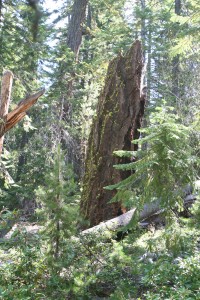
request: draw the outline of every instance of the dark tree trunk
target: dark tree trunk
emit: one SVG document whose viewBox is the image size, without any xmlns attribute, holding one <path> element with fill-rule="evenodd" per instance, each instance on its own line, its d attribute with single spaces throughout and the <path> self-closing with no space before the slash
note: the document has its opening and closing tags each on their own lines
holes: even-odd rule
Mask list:
<svg viewBox="0 0 200 300">
<path fill-rule="evenodd" d="M 144 48 L 144 46 L 144 44 L 146 40 L 146 20 L 144 16 L 141 19 L 141 37 L 143 45 Z M 140 0 L 140 4 L 143 11 L 145 11 L 146 5 L 146 1 L 144 0 Z M 145 57 L 145 49 L 144 50 L 144 54 L 143 54 Z"/>
<path fill-rule="evenodd" d="M 146 103 L 146 107 L 148 107 L 147 95 L 147 91 L 149 92 L 149 96 L 148 99 L 150 99 L 150 84 L 149 86 L 150 80 L 150 74 L 148 71 L 151 64 L 151 45 L 150 40 L 151 34 L 151 30 L 148 30 L 150 26 L 147 26 L 146 14 L 144 14 L 141 18 L 141 38 L 143 46 L 143 54 L 145 66 L 143 71 L 144 73 L 142 76 L 141 84 L 145 87 L 141 88 L 145 103 Z M 146 112 L 143 118 L 142 127 L 147 127 L 149 121 L 149 117 L 148 112 Z M 145 11 L 146 7 L 146 0 L 140 0 L 140 6 L 142 11 Z M 147 143 L 142 144 L 142 148 L 144 151 L 147 147 Z M 146 68 L 147 70 L 147 79 L 146 76 Z M 142 134 L 142 138 L 146 135 Z"/>
<path fill-rule="evenodd" d="M 141 121 L 144 111 L 144 99 L 141 98 L 141 79 L 143 64 L 142 50 L 140 41 L 136 41 L 124 57 L 119 54 L 109 65 L 104 89 L 99 99 L 96 118 L 94 119 L 89 139 L 85 171 L 85 175 L 83 181 L 83 189 L 81 203 L 81 212 L 85 219 L 90 220 L 90 226 L 94 226 L 100 222 L 117 216 L 121 208 L 120 203 L 108 203 L 114 195 L 115 191 L 109 191 L 102 189 L 106 186 L 120 181 L 125 176 L 131 175 L 114 169 L 113 165 L 118 163 L 119 159 L 113 156 L 113 151 L 122 149 L 127 150 L 137 150 L 138 146 L 131 143 L 131 140 L 139 138 L 139 132 L 138 130 L 141 126 Z"/>
<path fill-rule="evenodd" d="M 173 58 L 172 65 L 172 91 L 173 97 L 175 98 L 176 102 L 179 97 L 179 55 L 177 55 Z"/>
<path fill-rule="evenodd" d="M 81 135 L 81 143 L 80 141 L 81 149 L 81 178 L 83 178 L 84 173 L 86 156 L 87 152 L 87 134 L 84 129 L 84 130 Z M 88 4 L 87 15 L 86 23 L 87 27 L 87 31 L 89 31 L 89 34 L 86 34 L 85 39 L 88 43 L 92 38 L 92 37 L 90 33 L 92 28 L 92 9 L 90 4 Z M 93 52 L 87 47 L 85 47 L 83 54 L 83 60 L 87 63 L 93 60 Z M 86 87 L 85 86 L 85 81 L 84 77 L 81 81 L 82 88 Z M 91 79 L 90 79 L 86 81 L 89 86 L 91 85 Z M 90 94 L 87 95 L 87 100 L 85 101 L 89 101 Z M 86 123 L 89 120 L 85 120 Z M 83 126 L 84 127 L 85 129 L 85 126 Z"/>
<path fill-rule="evenodd" d="M 80 47 L 82 40 L 82 26 L 84 22 L 86 13 L 86 9 L 88 1 L 89 0 L 75 0 L 73 5 L 71 18 L 70 21 L 68 29 L 67 46 L 74 52 L 76 61 L 78 60 L 78 56 Z"/>
<path fill-rule="evenodd" d="M 79 50 L 81 45 L 83 32 L 83 24 L 85 20 L 87 3 L 88 3 L 88 0 L 74 0 L 74 3 L 72 7 L 72 11 L 71 16 L 68 27 L 67 42 L 67 47 L 71 49 L 71 50 L 74 54 L 75 59 L 76 63 L 78 60 Z M 67 85 L 67 98 L 71 98 L 72 97 L 73 89 L 73 83 L 75 75 L 74 72 L 73 67 L 71 67 L 71 77 Z M 66 114 L 69 109 L 69 101 L 67 101 L 64 105 L 64 115 Z"/>
<path fill-rule="evenodd" d="M 21 138 L 19 149 L 20 149 L 20 155 L 19 153 L 18 163 L 16 179 L 17 183 L 20 179 L 20 177 L 22 173 L 23 168 L 27 161 L 27 158 L 25 153 L 24 150 L 25 147 L 28 142 L 28 136 L 26 131 L 23 131 Z"/>
<path fill-rule="evenodd" d="M 0 0 L 0 21 L 1 23 L 2 12 L 3 4 L 2 0 Z"/>
<path fill-rule="evenodd" d="M 56 233 L 55 246 L 53 244 L 52 247 L 53 248 L 55 247 L 55 251 L 54 256 L 55 259 L 58 259 L 59 255 L 60 241 L 60 223 L 61 222 L 57 221 L 56 226 Z"/>
<path fill-rule="evenodd" d="M 70 48 L 74 55 L 75 62 L 78 63 L 79 50 L 81 45 L 83 32 L 83 26 L 85 19 L 86 15 L 86 11 L 88 0 L 74 0 L 71 13 L 71 17 L 69 19 L 67 38 L 67 47 Z M 78 138 L 73 136 L 69 136 L 69 134 L 65 128 L 61 128 L 61 143 L 64 149 L 67 149 L 69 162 L 74 166 L 74 170 L 76 174 L 79 178 L 81 174 L 81 154 L 80 145 L 81 143 Z M 69 124 L 73 127 L 73 118 L 72 103 L 74 88 L 74 81 L 76 80 L 75 76 L 75 71 L 73 63 L 67 66 L 65 65 L 62 66 L 63 76 L 64 76 L 67 67 L 70 74 L 70 78 L 66 83 L 66 91 L 64 95 L 63 110 L 62 119 L 64 124 Z M 69 138 L 71 141 L 71 147 L 69 147 Z M 76 154 L 74 150 L 74 149 L 76 149 Z"/>
<path fill-rule="evenodd" d="M 181 0 L 175 0 L 175 13 L 178 15 L 182 14 L 181 13 Z"/>
<path fill-rule="evenodd" d="M 180 70 L 179 72 L 180 59 L 179 55 L 177 55 L 173 58 L 172 65 L 172 92 L 173 96 L 175 99 L 177 101 L 179 97 L 179 76 Z M 181 15 L 181 0 L 175 0 L 175 12 L 177 15 Z M 178 22 L 177 25 L 178 27 Z"/>
<path fill-rule="evenodd" d="M 3 46 L 3 12 L 2 14 L 3 6 L 3 0 L 0 0 L 0 58 L 2 61 Z M 0 72 L 2 72 L 2 68 L 1 66 Z"/>
</svg>

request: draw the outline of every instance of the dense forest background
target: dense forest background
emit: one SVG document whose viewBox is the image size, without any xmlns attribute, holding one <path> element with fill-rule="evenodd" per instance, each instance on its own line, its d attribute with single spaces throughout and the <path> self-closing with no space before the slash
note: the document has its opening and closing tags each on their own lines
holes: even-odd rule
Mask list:
<svg viewBox="0 0 200 300">
<path fill-rule="evenodd" d="M 151 223 L 142 231 L 133 221 L 129 228 L 130 232 L 121 242 L 110 236 L 77 238 L 81 227 L 89 226 L 79 208 L 81 201 L 86 164 L 88 140 L 93 118 L 95 118 L 99 95 L 106 84 L 106 75 L 109 62 L 119 55 L 125 55 L 135 40 L 141 40 L 144 62 L 141 84 L 145 92 L 146 101 L 139 144 L 138 161 L 142 157 L 146 158 L 146 164 L 142 163 L 129 167 L 121 166 L 122 170 L 134 170 L 138 180 L 136 189 L 130 186 L 130 181 L 109 189 L 117 188 L 123 196 L 123 206 L 128 210 L 136 206 L 140 210 L 150 197 L 169 195 L 178 184 L 183 189 L 188 184 L 194 187 L 199 175 L 200 99 L 199 77 L 200 67 L 200 30 L 200 4 L 198 0 L 76 0 L 50 1 L 0 0 L 0 75 L 6 70 L 12 71 L 14 75 L 10 109 L 26 96 L 44 87 L 47 91 L 30 110 L 22 121 L 5 135 L 3 151 L 1 158 L 0 193 L 1 227 L 10 226 L 17 221 L 35 222 L 43 227 L 43 232 L 29 239 L 24 231 L 20 233 L 18 241 L 2 242 L 2 262 L 0 285 L 0 299 L 101 299 L 199 299 L 200 291 L 198 286 L 199 274 L 199 205 L 197 200 L 186 220 L 171 214 L 178 201 L 176 197 L 162 205 L 170 214 L 166 228 L 157 230 Z M 153 168 L 158 180 L 149 185 L 150 179 L 145 177 L 155 161 L 158 168 Z M 161 143 L 156 151 L 157 141 L 155 139 L 159 134 Z M 130 155 L 124 152 L 120 154 L 122 157 Z M 13 258 L 6 258 L 5 251 Z M 165 149 L 168 156 L 165 162 Z M 155 193 L 157 185 L 161 188 Z M 150 253 L 150 257 L 143 256 Z M 176 145 L 172 154 L 173 145 Z"/>
</svg>

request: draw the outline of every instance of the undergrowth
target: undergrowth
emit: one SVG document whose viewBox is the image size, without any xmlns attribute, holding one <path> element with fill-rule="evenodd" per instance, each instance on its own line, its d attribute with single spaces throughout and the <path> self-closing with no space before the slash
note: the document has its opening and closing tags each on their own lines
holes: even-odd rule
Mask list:
<svg viewBox="0 0 200 300">
<path fill-rule="evenodd" d="M 182 219 L 170 228 L 161 228 L 154 231 L 137 229 L 131 232 L 121 241 L 117 241 L 110 235 L 98 237 L 93 235 L 69 238 L 64 241 L 62 254 L 59 258 L 49 257 L 48 246 L 45 236 L 38 234 L 30 237 L 25 231 L 17 232 L 7 243 L 1 243 L 0 262 L 0 299 L 8 300 L 15 299 L 55 299 L 55 297 L 60 300 L 67 299 L 111 299 L 115 300 L 130 299 L 146 299 L 150 300 L 161 299 L 200 299 L 200 246 L 199 225 L 195 218 L 199 212 L 199 202 L 193 207 L 194 218 L 189 219 Z"/>
</svg>

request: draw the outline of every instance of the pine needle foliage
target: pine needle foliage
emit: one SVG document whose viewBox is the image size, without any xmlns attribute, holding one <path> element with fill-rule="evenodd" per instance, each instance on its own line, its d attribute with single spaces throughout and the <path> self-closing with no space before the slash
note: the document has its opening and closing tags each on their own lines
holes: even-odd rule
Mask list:
<svg viewBox="0 0 200 300">
<path fill-rule="evenodd" d="M 132 142 L 140 145 L 138 152 L 116 151 L 114 154 L 121 157 L 132 155 L 136 156 L 136 161 L 125 164 L 114 165 L 115 168 L 121 170 L 132 170 L 132 174 L 124 180 L 114 185 L 109 186 L 104 189 L 112 190 L 116 189 L 116 196 L 110 201 L 122 201 L 127 206 L 132 207 L 136 207 L 138 213 L 143 209 L 144 205 L 159 199 L 160 205 L 171 217 L 172 211 L 183 208 L 184 188 L 194 182 L 195 174 L 194 166 L 195 160 L 192 154 L 192 150 L 189 139 L 190 135 L 190 128 L 185 126 L 179 122 L 179 117 L 175 114 L 174 108 L 165 106 L 158 107 L 152 115 L 150 126 L 139 131 L 145 136 Z M 149 146 L 143 151 L 141 146 L 145 143 Z"/>
<path fill-rule="evenodd" d="M 77 190 L 77 187 L 73 177 L 73 173 L 72 169 L 69 165 L 65 165 L 64 157 L 61 148 L 59 144 L 54 155 L 54 159 L 52 169 L 50 173 L 46 175 L 44 185 L 39 187 L 36 192 L 38 202 L 42 205 L 42 215 L 45 221 L 45 235 L 48 241 L 50 255 L 57 259 L 60 255 L 60 250 L 63 243 L 65 239 L 70 237 L 74 233 L 75 227 L 75 218 L 76 207 L 74 198 Z"/>
</svg>

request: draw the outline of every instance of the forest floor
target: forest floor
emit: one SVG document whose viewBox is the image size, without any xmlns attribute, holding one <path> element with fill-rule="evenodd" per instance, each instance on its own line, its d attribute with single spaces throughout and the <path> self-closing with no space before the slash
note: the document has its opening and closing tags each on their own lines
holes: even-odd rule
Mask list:
<svg viewBox="0 0 200 300">
<path fill-rule="evenodd" d="M 114 237 L 110 238 L 106 237 L 77 238 L 66 240 L 66 246 L 61 253 L 61 261 L 52 266 L 52 260 L 47 253 L 46 239 L 43 235 L 45 231 L 41 224 L 28 222 L 20 222 L 15 224 L 7 234 L 4 242 L 0 244 L 0 299 L 7 300 L 13 299 L 20 300 L 36 299 L 41 300 L 50 300 L 54 299 L 61 300 L 67 299 L 74 300 L 82 299 L 95 300 L 99 299 L 128 300 L 177 300 L 181 299 L 188 300 L 200 300 L 200 237 L 199 233 L 200 223 L 199 216 L 192 218 L 181 218 L 172 226 L 155 228 L 153 224 L 146 229 L 131 230 L 122 240 L 118 240 Z M 60 271 L 56 276 L 55 269 L 61 265 Z"/>
<path fill-rule="evenodd" d="M 13 234 L 17 234 L 17 232 L 26 232 L 28 234 L 35 234 L 39 232 L 43 227 L 43 226 L 36 224 L 38 223 L 24 222 L 19 222 L 15 224 L 14 224 L 10 231 L 6 234 L 4 238 L 8 240 L 9 239 L 11 238 Z"/>
</svg>

